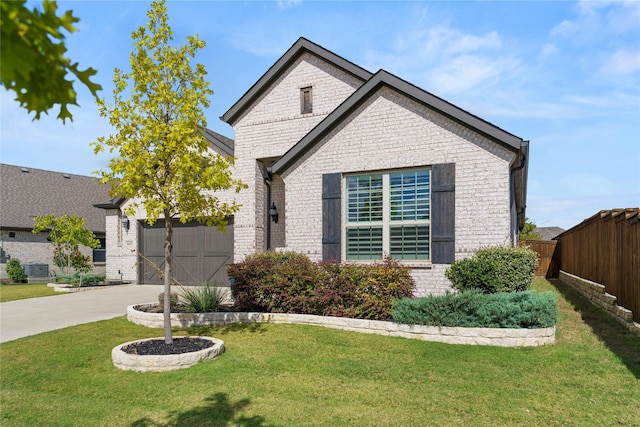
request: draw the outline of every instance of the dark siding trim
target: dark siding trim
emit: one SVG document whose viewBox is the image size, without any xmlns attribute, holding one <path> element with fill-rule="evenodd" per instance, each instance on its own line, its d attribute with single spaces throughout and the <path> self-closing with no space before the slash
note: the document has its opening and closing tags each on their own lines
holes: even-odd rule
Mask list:
<svg viewBox="0 0 640 427">
<path fill-rule="evenodd" d="M 454 261 L 455 255 L 455 163 L 449 163 L 447 164 L 437 164 L 432 167 L 432 187 L 431 192 L 433 213 L 431 231 L 432 235 L 431 239 L 432 245 L 432 263 L 437 264 L 450 264 Z"/>
<path fill-rule="evenodd" d="M 322 179 L 322 222 L 323 230 L 322 235 L 323 261 L 341 261 L 341 173 L 333 173 L 331 174 L 323 174 Z"/>
</svg>

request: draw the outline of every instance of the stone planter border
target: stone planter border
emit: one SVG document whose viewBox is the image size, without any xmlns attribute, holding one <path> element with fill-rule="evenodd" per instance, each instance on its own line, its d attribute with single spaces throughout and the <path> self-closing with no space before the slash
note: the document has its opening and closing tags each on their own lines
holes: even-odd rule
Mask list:
<svg viewBox="0 0 640 427">
<path fill-rule="evenodd" d="M 124 370 L 130 370 L 140 372 L 161 372 L 170 371 L 187 368 L 205 360 L 210 360 L 224 352 L 224 345 L 223 341 L 218 339 L 209 337 L 198 336 L 196 337 L 189 337 L 214 342 L 213 346 L 199 351 L 180 354 L 162 355 L 141 355 L 129 354 L 121 350 L 124 346 L 135 343 L 158 339 L 165 340 L 161 337 L 137 340 L 118 345 L 112 349 L 112 356 L 113 364 L 118 368 Z M 182 337 L 173 337 L 176 338 L 184 338 Z"/>
<path fill-rule="evenodd" d="M 394 322 L 298 314 L 236 312 L 218 312 L 214 313 L 171 313 L 172 327 L 190 327 L 208 325 L 223 325 L 235 323 L 259 323 L 263 322 L 278 323 L 289 323 L 313 325 L 358 332 L 400 337 L 452 344 L 485 345 L 504 347 L 530 347 L 551 344 L 555 342 L 555 327 L 531 329 L 485 328 L 444 327 L 400 324 Z M 153 328 L 163 328 L 163 314 L 139 311 L 134 308 L 144 303 L 127 307 L 127 316 L 129 321 L 141 325 Z"/>
</svg>

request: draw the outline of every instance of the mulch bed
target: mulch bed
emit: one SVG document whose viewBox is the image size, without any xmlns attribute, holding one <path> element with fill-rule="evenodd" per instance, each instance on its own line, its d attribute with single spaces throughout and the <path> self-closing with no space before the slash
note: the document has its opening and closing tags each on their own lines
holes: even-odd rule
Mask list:
<svg viewBox="0 0 640 427">
<path fill-rule="evenodd" d="M 162 355 L 181 354 L 199 351 L 213 346 L 215 344 L 212 341 L 204 339 L 187 337 L 173 338 L 173 344 L 166 344 L 164 339 L 155 339 L 134 343 L 121 347 L 121 350 L 128 354 L 143 355 Z"/>
<path fill-rule="evenodd" d="M 163 313 L 163 307 L 156 303 L 157 304 L 144 304 L 135 306 L 136 310 L 149 313 Z M 176 304 L 171 306 L 171 313 L 185 313 L 186 311 L 184 306 L 180 304 Z M 215 312 L 230 312 L 234 311 L 232 306 L 223 305 L 217 308 L 219 309 Z"/>
</svg>

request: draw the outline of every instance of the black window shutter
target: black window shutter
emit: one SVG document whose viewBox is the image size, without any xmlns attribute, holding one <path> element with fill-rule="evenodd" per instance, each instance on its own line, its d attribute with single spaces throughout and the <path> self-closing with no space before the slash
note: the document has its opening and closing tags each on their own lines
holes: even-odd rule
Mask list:
<svg viewBox="0 0 640 427">
<path fill-rule="evenodd" d="M 322 216 L 323 232 L 322 237 L 323 261 L 335 261 L 339 262 L 341 259 L 341 173 L 333 173 L 331 174 L 323 174 L 322 185 Z"/>
<path fill-rule="evenodd" d="M 432 186 L 431 190 L 432 204 L 431 234 L 432 250 L 432 263 L 437 264 L 450 264 L 454 262 L 455 246 L 455 163 L 448 163 L 446 164 L 437 164 L 432 166 Z"/>
</svg>

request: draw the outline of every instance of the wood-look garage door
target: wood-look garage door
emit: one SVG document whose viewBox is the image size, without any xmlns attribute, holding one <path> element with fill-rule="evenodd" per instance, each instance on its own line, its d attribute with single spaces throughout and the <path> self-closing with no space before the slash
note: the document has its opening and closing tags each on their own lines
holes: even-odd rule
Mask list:
<svg viewBox="0 0 640 427">
<path fill-rule="evenodd" d="M 233 261 L 233 220 L 229 220 L 225 233 L 218 230 L 215 226 L 210 227 L 194 222 L 185 224 L 175 221 L 173 227 L 173 260 L 172 264 L 173 276 L 178 282 L 184 285 L 195 285 L 207 282 L 228 286 L 228 278 L 226 274 L 226 267 Z M 164 246 L 165 231 L 163 221 L 159 220 L 153 226 L 143 223 L 141 228 L 140 247 L 139 274 L 139 283 L 150 284 L 163 284 L 162 276 L 160 271 L 164 271 Z"/>
</svg>

